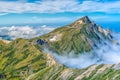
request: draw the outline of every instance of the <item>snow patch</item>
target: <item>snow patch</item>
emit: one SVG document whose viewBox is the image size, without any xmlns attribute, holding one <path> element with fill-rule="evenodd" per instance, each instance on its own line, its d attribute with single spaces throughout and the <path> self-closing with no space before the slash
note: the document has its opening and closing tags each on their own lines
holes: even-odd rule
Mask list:
<svg viewBox="0 0 120 80">
<path fill-rule="evenodd" d="M 56 41 L 57 40 L 57 36 L 53 36 L 50 40 L 51 41 Z"/>
<path fill-rule="evenodd" d="M 59 41 L 61 38 L 62 34 L 58 34 L 49 39 L 49 41 L 54 42 L 55 41 Z"/>
<path fill-rule="evenodd" d="M 77 21 L 81 24 L 84 22 L 81 20 Z"/>
</svg>

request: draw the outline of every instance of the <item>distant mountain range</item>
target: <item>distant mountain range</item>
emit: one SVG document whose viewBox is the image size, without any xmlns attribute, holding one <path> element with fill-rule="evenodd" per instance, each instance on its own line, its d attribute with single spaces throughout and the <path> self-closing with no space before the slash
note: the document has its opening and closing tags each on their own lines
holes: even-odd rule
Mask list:
<svg viewBox="0 0 120 80">
<path fill-rule="evenodd" d="M 56 29 L 53 31 L 49 33 L 36 38 L 28 39 L 19 38 L 12 41 L 11 42 L 3 40 L 0 40 L 0 80 L 120 80 L 120 64 L 103 64 L 97 65 L 95 64 L 83 69 L 76 69 L 70 68 L 64 65 L 59 63 L 56 58 L 55 58 L 50 54 L 43 51 L 44 48 L 47 48 L 60 55 L 64 55 L 64 54 L 68 55 L 72 52 L 76 55 L 91 51 L 94 49 L 92 48 L 98 48 L 98 44 L 102 44 L 106 45 L 107 43 L 105 42 L 106 40 L 112 43 L 113 41 L 112 37 L 109 30 L 106 30 L 101 27 L 93 22 L 89 20 L 90 19 L 86 16 L 85 16 L 76 21 L 69 25 L 64 26 Z"/>
</svg>

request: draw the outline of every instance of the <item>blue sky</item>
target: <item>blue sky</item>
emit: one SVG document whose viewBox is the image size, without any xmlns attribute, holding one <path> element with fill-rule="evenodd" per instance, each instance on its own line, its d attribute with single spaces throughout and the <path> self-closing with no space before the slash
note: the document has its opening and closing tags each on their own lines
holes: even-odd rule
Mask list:
<svg viewBox="0 0 120 80">
<path fill-rule="evenodd" d="M 120 1 L 118 0 L 0 0 L 0 25 L 4 25 L 27 24 L 37 24 L 58 25 L 65 25 L 72 22 L 77 19 L 78 19 L 83 16 L 87 16 L 86 15 L 90 17 L 90 19 L 98 23 L 106 26 L 110 26 L 112 25 L 111 23 L 116 26 L 120 26 L 119 24 L 120 20 Z"/>
</svg>

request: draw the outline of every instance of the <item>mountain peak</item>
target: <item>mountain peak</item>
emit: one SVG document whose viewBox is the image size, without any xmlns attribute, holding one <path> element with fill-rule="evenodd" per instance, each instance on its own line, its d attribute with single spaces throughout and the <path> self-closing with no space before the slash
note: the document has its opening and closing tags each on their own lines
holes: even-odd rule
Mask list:
<svg viewBox="0 0 120 80">
<path fill-rule="evenodd" d="M 84 23 L 91 23 L 90 18 L 89 20 L 88 16 L 83 16 L 83 17 L 77 20 L 77 22 Z"/>
<path fill-rule="evenodd" d="M 101 27 L 90 21 L 90 19 L 86 16 L 85 16 L 76 21 L 66 26 L 59 28 L 58 28 L 51 32 L 42 36 L 40 36 L 41 39 L 47 41 L 50 46 L 50 49 L 54 51 L 59 54 L 72 54 L 69 52 L 73 52 L 73 54 L 80 54 L 84 52 L 88 52 L 91 51 L 94 47 L 98 48 L 99 45 L 96 44 L 100 43 L 98 44 L 104 43 L 103 39 L 104 41 L 105 39 L 110 41 L 111 39 L 111 37 L 110 32 L 107 31 Z"/>
</svg>

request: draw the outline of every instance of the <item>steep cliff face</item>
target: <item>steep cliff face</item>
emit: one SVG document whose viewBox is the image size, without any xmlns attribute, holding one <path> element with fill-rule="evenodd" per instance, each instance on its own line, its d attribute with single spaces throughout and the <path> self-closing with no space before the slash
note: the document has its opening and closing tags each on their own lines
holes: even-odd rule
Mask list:
<svg viewBox="0 0 120 80">
<path fill-rule="evenodd" d="M 39 37 L 42 39 L 48 42 L 48 43 L 53 50 L 54 51 L 58 53 L 59 54 L 70 54 L 68 53 L 73 52 L 75 54 L 80 54 L 84 52 L 88 52 L 92 50 L 94 46 L 95 47 L 97 48 L 99 46 L 96 44 L 105 44 L 104 40 L 106 40 L 111 41 L 112 39 L 111 34 L 110 36 L 110 31 L 108 30 L 103 29 L 103 28 L 91 21 L 90 20 L 86 15 L 85 17 L 83 17 L 69 25 L 55 29 L 55 30 L 45 35 Z"/>
</svg>

